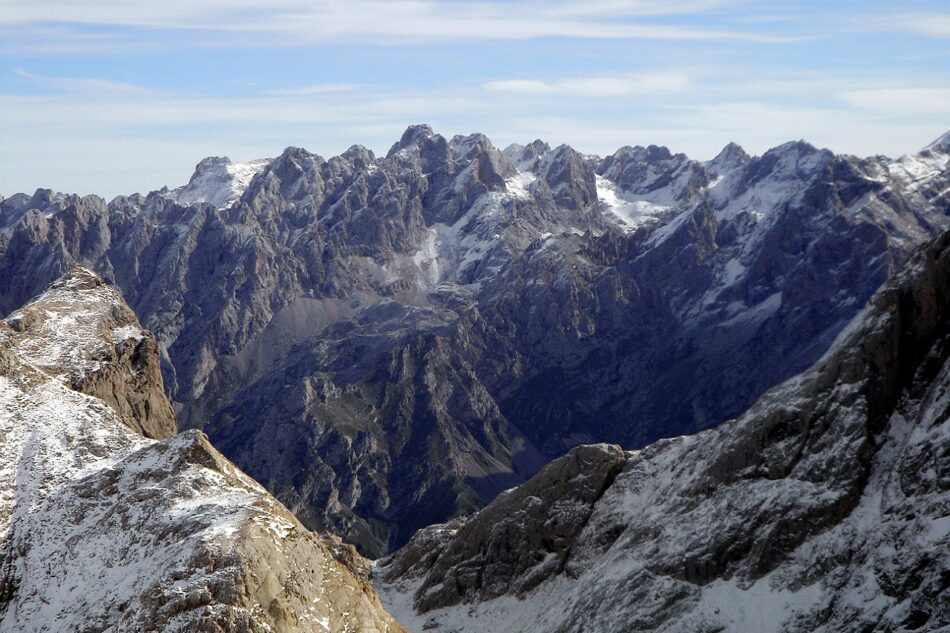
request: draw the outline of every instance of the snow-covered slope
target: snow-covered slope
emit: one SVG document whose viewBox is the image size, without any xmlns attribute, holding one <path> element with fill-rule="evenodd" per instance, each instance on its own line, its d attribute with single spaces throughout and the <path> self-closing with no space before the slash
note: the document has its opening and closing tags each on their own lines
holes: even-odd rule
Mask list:
<svg viewBox="0 0 950 633">
<path fill-rule="evenodd" d="M 426 529 L 379 567 L 377 583 L 385 604 L 413 631 L 489 632 L 494 631 L 620 632 L 637 630 L 745 633 L 947 631 L 950 626 L 950 236 L 946 234 L 917 253 L 839 337 L 832 349 L 809 371 L 769 391 L 743 416 L 707 433 L 664 440 L 627 454 L 608 445 L 582 447 L 553 462 L 522 486 L 506 492 L 472 518 Z"/>
<path fill-rule="evenodd" d="M 928 145 L 921 151 L 916 154 L 904 156 L 888 165 L 888 170 L 893 177 L 904 183 L 908 190 L 929 200 L 940 198 L 946 199 L 950 194 L 950 184 L 945 176 L 941 177 L 950 167 L 950 131 Z"/>
<path fill-rule="evenodd" d="M 235 163 L 226 157 L 209 157 L 204 159 L 196 166 L 195 171 L 187 184 L 165 193 L 166 196 L 184 205 L 199 203 L 206 203 L 218 208 L 228 207 L 240 198 L 254 177 L 270 163 L 270 159 L 260 159 L 242 163 Z"/>
<path fill-rule="evenodd" d="M 66 631 L 401 631 L 380 606 L 354 551 L 334 539 L 310 532 L 260 486 L 229 463 L 195 430 L 157 442 L 135 432 L 123 417 L 142 415 L 140 408 L 120 414 L 103 400 L 70 388 L 80 377 L 121 371 L 135 360 L 110 353 L 114 346 L 149 337 L 134 321 L 115 328 L 105 327 L 127 311 L 118 294 L 88 270 L 74 269 L 41 297 L 0 324 L 0 626 L 1 632 Z M 154 355 L 156 349 L 145 347 L 139 352 Z"/>
</svg>

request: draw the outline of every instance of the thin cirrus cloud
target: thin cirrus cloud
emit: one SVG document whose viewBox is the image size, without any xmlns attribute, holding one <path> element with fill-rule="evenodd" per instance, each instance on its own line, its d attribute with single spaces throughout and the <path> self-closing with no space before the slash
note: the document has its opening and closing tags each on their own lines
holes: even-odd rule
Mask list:
<svg viewBox="0 0 950 633">
<path fill-rule="evenodd" d="M 111 79 L 76 77 L 60 77 L 40 75 L 29 72 L 22 68 L 15 68 L 12 74 L 30 85 L 68 94 L 84 93 L 95 94 L 102 96 L 114 95 L 136 97 L 155 97 L 164 94 L 154 89 L 132 83 L 116 81 Z"/>
<path fill-rule="evenodd" d="M 905 115 L 933 115 L 946 117 L 950 122 L 950 88 L 914 86 L 884 87 L 837 92 L 836 96 L 843 102 L 860 109 L 885 113 L 891 113 Z"/>
<path fill-rule="evenodd" d="M 354 92 L 365 87 L 363 84 L 349 83 L 323 83 L 321 84 L 313 84 L 292 88 L 275 89 L 267 91 L 267 94 L 275 96 L 286 96 L 291 97 L 302 96 L 329 95 Z"/>
<path fill-rule="evenodd" d="M 7 35 L 16 36 L 15 28 L 57 25 L 79 29 L 102 26 L 185 32 L 204 31 L 226 36 L 254 33 L 260 37 L 240 40 L 243 45 L 282 45 L 356 41 L 393 44 L 441 41 L 526 40 L 549 37 L 599 39 L 692 40 L 702 41 L 729 40 L 766 43 L 791 41 L 797 37 L 735 28 L 703 28 L 675 21 L 676 17 L 702 15 L 733 3 L 716 0 L 631 0 L 527 2 L 467 2 L 424 0 L 372 0 L 332 1 L 276 0 L 266 3 L 247 0 L 168 0 L 158 3 L 93 0 L 80 3 L 62 0 L 7 0 L 0 8 L 0 27 Z M 42 40 L 20 38 L 19 46 L 50 46 Z M 104 37 L 119 45 L 113 32 Z M 673 24 L 656 20 L 674 17 Z M 230 45 L 238 43 L 235 37 L 229 37 Z M 91 42 L 79 40 L 86 47 Z"/>
<path fill-rule="evenodd" d="M 526 79 L 497 80 L 484 83 L 482 87 L 486 90 L 493 92 L 535 96 L 604 97 L 613 97 L 639 94 L 644 95 L 672 94 L 686 92 L 692 86 L 689 77 L 681 73 L 651 73 L 619 77 L 572 78 L 553 81 Z"/>
<path fill-rule="evenodd" d="M 950 12 L 939 13 L 934 12 L 930 13 L 900 13 L 872 18 L 868 23 L 872 29 L 881 31 L 896 30 L 930 37 L 943 38 L 950 38 Z"/>
</svg>

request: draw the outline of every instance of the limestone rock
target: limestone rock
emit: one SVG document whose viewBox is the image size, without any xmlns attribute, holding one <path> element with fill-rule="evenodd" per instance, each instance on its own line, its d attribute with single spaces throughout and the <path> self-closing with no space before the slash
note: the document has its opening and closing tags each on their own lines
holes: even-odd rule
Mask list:
<svg viewBox="0 0 950 633">
<path fill-rule="evenodd" d="M 547 462 L 580 443 L 609 442 L 628 449 L 717 426 L 747 409 L 764 391 L 811 366 L 913 248 L 950 225 L 950 155 L 942 142 L 904 159 L 843 157 L 796 140 L 752 158 L 735 145 L 707 164 L 657 146 L 624 147 L 605 159 L 537 142 L 499 152 L 483 134 L 445 138 L 426 126 L 413 126 L 383 158 L 358 146 L 329 159 L 291 147 L 243 180 L 230 176 L 231 163 L 215 158 L 198 166 L 194 201 L 166 190 L 106 200 L 41 191 L 0 201 L 0 313 L 18 309 L 77 262 L 95 271 L 123 292 L 144 326 L 155 333 L 165 385 L 182 428 L 202 428 L 225 454 L 271 490 L 309 527 L 333 530 L 374 558 L 406 543 L 416 529 L 477 511 L 501 491 L 524 481 Z M 227 195 L 220 207 L 204 193 Z"/>
<path fill-rule="evenodd" d="M 88 270 L 75 269 L 49 287 L 38 299 L 0 323 L 0 536 L 0 630 L 4 632 L 74 631 L 343 632 L 399 633 L 404 630 L 385 612 L 367 578 L 367 563 L 336 539 L 309 531 L 273 497 L 216 451 L 203 433 L 193 430 L 158 441 L 144 436 L 166 434 L 139 388 L 162 395 L 155 348 L 149 335 L 141 329 L 119 295 Z"/>
<path fill-rule="evenodd" d="M 536 479 L 500 496 L 479 513 L 444 530 L 432 547 L 406 546 L 380 567 L 377 583 L 386 605 L 412 629 L 467 633 L 487 631 L 692 631 L 825 632 L 944 631 L 950 621 L 950 521 L 950 287 L 950 232 L 920 250 L 841 334 L 829 352 L 810 370 L 770 390 L 740 418 L 700 434 L 660 441 L 628 455 L 621 471 L 600 494 L 558 566 L 534 587 L 509 583 L 512 549 L 468 546 L 471 536 L 490 532 L 530 515 L 533 535 L 552 522 L 571 521 L 574 508 L 538 504 Z M 510 539 L 516 555 L 532 552 L 531 537 Z M 599 469 L 582 462 L 574 479 L 601 478 Z M 478 591 L 478 587 L 507 587 L 504 592 Z"/>
</svg>

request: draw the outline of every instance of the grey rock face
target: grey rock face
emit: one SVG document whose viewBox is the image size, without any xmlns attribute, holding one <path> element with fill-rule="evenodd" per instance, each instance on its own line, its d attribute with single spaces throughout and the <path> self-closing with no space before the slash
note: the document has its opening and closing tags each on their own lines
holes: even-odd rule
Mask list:
<svg viewBox="0 0 950 633">
<path fill-rule="evenodd" d="M 120 342 L 126 337 L 148 339 L 116 292 L 90 271 L 76 268 L 55 283 L 35 301 L 0 324 L 0 532 L 0 632 L 20 633 L 46 631 L 205 631 L 212 632 L 289 631 L 361 631 L 398 633 L 403 630 L 383 609 L 367 579 L 367 563 L 337 539 L 309 532 L 273 497 L 219 454 L 201 432 L 194 430 L 156 442 L 137 433 L 152 428 L 129 391 L 100 399 L 91 395 L 106 384 L 125 391 L 141 386 L 126 379 L 130 362 Z M 151 358 L 140 362 L 139 370 L 157 366 L 154 345 L 138 350 Z M 161 395 L 161 383 L 143 386 Z M 157 370 L 141 377 L 159 377 Z"/>
<path fill-rule="evenodd" d="M 486 508 L 457 526 L 434 525 L 417 532 L 411 541 L 384 565 L 387 578 L 394 581 L 405 575 L 426 577 L 417 593 L 417 607 L 422 612 L 457 604 L 462 601 L 487 600 L 508 594 L 523 595 L 550 577 L 562 572 L 577 538 L 586 524 L 594 506 L 624 466 L 627 457 L 619 447 L 610 445 L 585 445 L 573 449 L 566 455 L 552 462 L 519 487 L 501 494 Z"/>
<path fill-rule="evenodd" d="M 480 593 L 459 580 L 462 570 L 477 570 L 480 586 L 507 586 L 511 560 L 538 559 L 547 549 L 531 539 L 510 539 L 511 549 L 467 548 L 468 535 L 489 531 L 511 520 L 510 533 L 532 534 L 575 513 L 554 503 L 536 515 L 535 479 L 503 495 L 470 519 L 420 534 L 419 541 L 435 541 L 425 548 L 412 542 L 383 565 L 378 582 L 386 603 L 414 630 L 505 631 L 943 631 L 950 622 L 947 580 L 950 569 L 950 442 L 950 233 L 922 249 L 847 328 L 829 352 L 809 371 L 769 391 L 740 418 L 698 435 L 661 441 L 629 454 L 621 471 L 598 497 L 560 567 L 530 591 L 511 584 L 505 594 Z M 553 488 L 589 475 L 599 481 L 601 469 L 584 464 L 578 473 L 558 478 Z"/>
<path fill-rule="evenodd" d="M 144 325 L 156 334 L 165 382 L 183 428 L 203 428 L 218 448 L 266 485 L 310 527 L 333 529 L 374 557 L 406 542 L 415 529 L 479 509 L 499 492 L 530 477 L 541 465 L 579 443 L 605 441 L 633 449 L 658 439 L 712 427 L 742 412 L 768 388 L 811 365 L 911 249 L 948 224 L 948 155 L 939 145 L 900 160 L 838 156 L 798 141 L 751 158 L 734 146 L 706 165 L 657 147 L 624 148 L 604 160 L 538 142 L 500 152 L 481 134 L 448 139 L 416 125 L 381 159 L 359 146 L 329 160 L 293 147 L 255 172 L 233 205 L 187 204 L 167 191 L 105 200 L 49 193 L 13 196 L 0 203 L 0 313 L 15 309 L 78 261 L 119 286 Z"/>
</svg>

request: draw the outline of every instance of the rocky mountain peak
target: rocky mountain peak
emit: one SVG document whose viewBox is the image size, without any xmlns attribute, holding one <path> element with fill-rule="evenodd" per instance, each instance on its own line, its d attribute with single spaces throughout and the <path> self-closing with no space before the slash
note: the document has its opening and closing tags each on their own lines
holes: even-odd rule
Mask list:
<svg viewBox="0 0 950 633">
<path fill-rule="evenodd" d="M 498 190 L 504 188 L 505 179 L 516 175 L 517 171 L 503 152 L 498 150 L 485 135 L 478 133 L 465 136 L 458 135 L 449 140 L 449 146 L 453 160 L 462 170 L 467 165 L 474 165 L 473 175 L 490 190 Z"/>
<path fill-rule="evenodd" d="M 925 151 L 933 153 L 941 153 L 945 154 L 950 153 L 950 132 L 947 132 L 926 146 L 922 151 Z"/>
<path fill-rule="evenodd" d="M 38 188 L 30 199 L 29 204 L 34 208 L 44 208 L 44 207 L 61 200 L 65 197 L 64 194 L 45 188 Z"/>
<path fill-rule="evenodd" d="M 887 168 L 888 173 L 907 185 L 909 190 L 919 194 L 932 203 L 950 208 L 950 199 L 947 195 L 950 178 L 946 173 L 950 166 L 950 132 L 947 132 L 916 154 L 906 155 L 895 161 L 888 161 Z"/>
<path fill-rule="evenodd" d="M 356 169 L 364 169 L 375 162 L 375 156 L 372 151 L 361 145 L 353 145 L 340 155 L 340 157 L 351 163 Z"/>
<path fill-rule="evenodd" d="M 214 449 L 204 434 L 193 430 L 157 442 L 142 435 L 160 436 L 149 423 L 165 408 L 154 343 L 111 287 L 89 269 L 73 268 L 35 300 L 0 323 L 0 551 L 0 631 L 105 630 L 184 632 L 202 630 L 236 633 L 254 631 L 322 633 L 352 631 L 399 633 L 404 630 L 386 613 L 366 579 L 367 563 L 336 539 L 308 531 L 285 508 Z M 159 392 L 153 399 L 148 392 L 156 378 Z"/>
<path fill-rule="evenodd" d="M 449 141 L 449 147 L 451 148 L 453 156 L 456 160 L 470 160 L 478 155 L 495 149 L 488 137 L 480 133 L 475 133 L 467 135 L 455 135 Z"/>
<path fill-rule="evenodd" d="M 69 269 L 63 276 L 49 285 L 47 289 L 52 290 L 64 289 L 75 291 L 90 290 L 103 287 L 105 284 L 101 276 L 93 271 L 81 265 L 73 265 Z"/>
<path fill-rule="evenodd" d="M 537 138 L 526 146 L 518 144 L 513 144 L 507 147 L 503 152 L 508 159 L 516 166 L 518 170 L 523 172 L 528 171 L 533 172 L 537 168 L 539 160 L 546 155 L 551 152 L 551 147 L 545 142 Z"/>
<path fill-rule="evenodd" d="M 768 160 L 776 160 L 784 164 L 795 165 L 804 161 L 809 161 L 804 167 L 816 165 L 818 161 L 827 162 L 834 158 L 834 154 L 828 149 L 820 149 L 804 140 L 786 142 L 768 150 L 761 158 Z"/>
<path fill-rule="evenodd" d="M 595 176 L 592 166 L 585 157 L 566 144 L 562 144 L 542 157 L 537 167 L 538 176 L 547 183 L 557 204 L 572 211 L 580 210 L 589 207 L 597 198 Z"/>
<path fill-rule="evenodd" d="M 730 142 L 711 160 L 706 163 L 706 168 L 712 173 L 719 175 L 723 175 L 734 171 L 748 164 L 751 158 L 740 145 Z"/>
<path fill-rule="evenodd" d="M 506 594 L 523 595 L 551 577 L 562 572 L 575 540 L 584 528 L 594 505 L 620 472 L 626 461 L 626 455 L 618 446 L 602 444 L 579 446 L 551 462 L 523 485 L 503 493 L 489 506 L 462 524 L 435 525 L 420 531 L 402 550 L 383 564 L 383 574 L 390 579 L 420 578 L 422 582 L 415 595 L 415 604 L 420 613 L 475 600 L 489 600 Z M 485 560 L 486 566 L 480 566 L 478 560 Z"/>
<path fill-rule="evenodd" d="M 207 203 L 217 208 L 228 207 L 240 198 L 255 175 L 264 169 L 270 163 L 268 159 L 255 160 L 245 163 L 234 163 L 227 157 L 206 157 L 198 163 L 192 176 L 186 185 L 166 192 L 162 195 L 183 205 Z"/>
<path fill-rule="evenodd" d="M 313 153 L 302 147 L 294 146 L 287 146 L 273 162 L 272 167 L 279 168 L 292 164 L 300 165 L 323 162 L 323 159 L 318 155 Z"/>
<path fill-rule="evenodd" d="M 227 156 L 210 156 L 199 161 L 195 168 L 195 173 L 192 177 L 193 180 L 195 177 L 212 170 L 223 170 L 233 162 Z"/>
<path fill-rule="evenodd" d="M 408 127 L 404 132 L 399 141 L 393 145 L 386 156 L 390 157 L 402 150 L 421 146 L 422 144 L 436 136 L 431 126 L 427 124 L 415 124 Z"/>
<path fill-rule="evenodd" d="M 724 195 L 735 198 L 751 187 L 757 187 L 764 195 L 772 195 L 786 186 L 781 183 L 789 183 L 798 181 L 809 182 L 822 175 L 835 159 L 835 155 L 827 149 L 819 149 L 804 141 L 800 140 L 788 142 L 770 149 L 761 156 L 751 159 L 741 172 L 732 172 L 727 180 L 727 187 L 721 189 L 716 193 L 720 197 Z M 733 183 L 737 183 L 739 187 L 732 189 Z"/>
<path fill-rule="evenodd" d="M 274 188 L 285 201 L 294 204 L 322 198 L 324 181 L 321 169 L 325 162 L 323 158 L 302 148 L 290 146 L 286 148 L 281 154 L 261 170 L 260 187 L 265 189 Z M 253 196 L 257 191 L 249 188 L 248 192 Z M 266 201 L 260 201 L 257 206 L 266 205 Z"/>
<path fill-rule="evenodd" d="M 669 160 L 673 158 L 673 154 L 667 147 L 654 145 L 651 144 L 645 148 L 635 148 L 634 152 L 635 156 L 642 156 L 642 160 L 645 160 L 651 162 Z"/>
<path fill-rule="evenodd" d="M 147 437 L 162 438 L 173 435 L 176 427 L 173 410 L 165 395 L 157 345 L 152 335 L 143 329 L 135 315 L 115 288 L 106 285 L 98 274 L 82 266 L 73 266 L 62 277 L 50 284 L 41 295 L 4 319 L 10 329 L 0 334 L 0 339 L 24 361 L 80 392 L 101 398 L 113 408 L 127 426 Z"/>
</svg>

